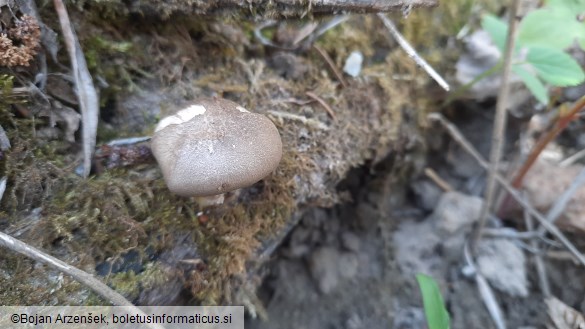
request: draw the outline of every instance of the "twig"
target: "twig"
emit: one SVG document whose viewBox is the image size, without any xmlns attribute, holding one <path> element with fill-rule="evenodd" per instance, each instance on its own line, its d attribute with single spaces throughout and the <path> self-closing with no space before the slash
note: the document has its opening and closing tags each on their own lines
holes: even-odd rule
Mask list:
<svg viewBox="0 0 585 329">
<path fill-rule="evenodd" d="M 322 49 L 318 46 L 317 45 L 313 45 L 313 47 L 323 58 L 329 66 L 333 72 L 344 88 L 347 88 L 347 83 L 341 73 L 335 65 L 329 55 Z"/>
<path fill-rule="evenodd" d="M 296 45 L 309 36 L 318 28 L 318 23 L 314 21 L 312 21 L 307 24 L 297 32 L 297 34 L 292 43 L 294 45 Z"/>
<path fill-rule="evenodd" d="M 110 288 L 106 285 L 89 274 L 75 267 L 69 265 L 56 258 L 53 257 L 25 243 L 2 232 L 0 232 L 0 245 L 14 251 L 24 255 L 30 258 L 45 264 L 71 276 L 76 280 L 82 283 L 113 304 L 119 306 L 123 306 L 134 305 L 121 295 Z"/>
<path fill-rule="evenodd" d="M 264 70 L 264 62 L 257 62 L 253 60 L 246 62 L 242 58 L 237 58 L 235 61 L 242 66 L 243 69 L 250 84 L 249 91 L 253 94 L 256 92 L 259 80 Z M 253 71 L 252 66 L 255 66 Z"/>
<path fill-rule="evenodd" d="M 559 164 L 561 167 L 565 167 L 569 166 L 573 164 L 583 157 L 585 156 L 585 149 L 583 149 L 568 157 L 559 163 Z"/>
<path fill-rule="evenodd" d="M 66 8 L 61 0 L 53 0 L 54 4 L 59 20 L 63 34 L 64 40 L 70 57 L 76 92 L 79 101 L 83 122 L 82 130 L 83 148 L 83 177 L 87 177 L 90 172 L 93 153 L 95 149 L 98 120 L 98 97 L 82 51 L 79 43 L 72 28 Z"/>
<path fill-rule="evenodd" d="M 7 178 L 6 177 L 2 177 L 0 180 L 0 201 L 2 200 L 4 193 L 6 189 L 7 182 Z"/>
<path fill-rule="evenodd" d="M 492 136 L 492 141 L 490 153 L 490 165 L 488 171 L 488 176 L 484 202 L 481 210 L 479 222 L 471 241 L 471 248 L 473 253 L 478 242 L 481 237 L 482 231 L 487 221 L 495 199 L 497 186 L 495 176 L 498 173 L 505 135 L 505 128 L 507 116 L 507 110 L 510 81 L 512 58 L 515 49 L 516 39 L 516 32 L 518 24 L 518 19 L 516 15 L 519 5 L 519 0 L 513 0 L 510 9 L 509 27 L 503 61 L 503 67 L 502 78 L 496 106 L 496 113 Z"/>
<path fill-rule="evenodd" d="M 43 252 L 42 251 L 4 233 L 0 231 L 0 245 L 51 267 L 69 275 L 79 282 L 86 286 L 105 299 L 109 301 L 116 306 L 124 306 L 134 313 L 144 314 L 140 309 L 136 307 L 124 297 L 90 274 L 75 267 L 67 264 L 60 260 Z M 157 325 L 149 325 L 150 328 L 164 329 L 164 327 Z"/>
<path fill-rule="evenodd" d="M 543 237 L 536 232 L 530 231 L 523 232 L 519 232 L 514 229 L 508 228 L 485 228 L 483 231 L 483 236 L 488 236 L 493 237 L 513 239 L 524 240 L 528 240 L 539 239 Z"/>
<path fill-rule="evenodd" d="M 438 175 L 432 168 L 426 167 L 424 170 L 424 174 L 430 179 L 438 186 L 442 189 L 447 192 L 452 191 L 454 191 L 454 188 L 447 182 Z"/>
<path fill-rule="evenodd" d="M 569 252 L 562 250 L 548 250 L 550 251 L 546 251 L 544 255 L 548 258 L 550 259 L 562 261 L 570 261 L 577 265 L 579 264 L 579 262 L 574 256 L 574 255 Z"/>
<path fill-rule="evenodd" d="M 554 236 L 578 259 L 581 264 L 585 265 L 585 258 L 579 251 L 566 237 L 558 228 L 546 220 L 546 218 L 535 209 L 528 201 L 524 200 L 519 192 L 499 174 L 495 174 L 495 178 L 510 195 L 535 218 L 536 218 L 543 227 Z M 431 113 L 427 118 L 440 122 L 455 141 L 461 145 L 463 149 L 471 155 L 484 169 L 488 169 L 490 165 L 481 155 L 465 138 L 458 130 L 455 126 L 438 113 Z"/>
<path fill-rule="evenodd" d="M 293 42 L 293 46 L 285 46 L 277 44 L 273 42 L 267 38 L 262 34 L 262 30 L 277 25 L 279 21 L 272 20 L 268 20 L 256 26 L 254 30 L 254 34 L 255 38 L 259 40 L 263 45 L 272 47 L 284 50 L 295 50 L 301 48 L 307 49 L 316 39 L 329 30 L 342 23 L 349 19 L 349 16 L 345 15 L 346 16 L 335 16 L 329 21 L 325 23 L 318 29 L 313 33 L 305 37 L 306 40 L 300 44 L 299 44 L 302 39 L 298 40 L 296 38 Z"/>
<path fill-rule="evenodd" d="M 313 99 L 319 103 L 331 117 L 334 121 L 337 121 L 334 111 L 331 108 L 322 98 L 312 92 L 306 92 L 305 94 L 309 97 Z"/>
<path fill-rule="evenodd" d="M 441 105 L 441 108 L 444 109 L 456 99 L 460 99 L 462 95 L 474 86 L 477 82 L 486 78 L 498 72 L 502 67 L 502 62 L 500 59 L 494 66 L 478 75 L 470 81 L 459 87 L 451 93 L 450 92 L 448 96 Z"/>
<path fill-rule="evenodd" d="M 328 31 L 333 28 L 349 19 L 351 17 L 348 15 L 342 15 L 338 16 L 335 16 L 330 20 L 320 26 L 315 33 L 311 34 L 303 44 L 303 46 L 309 48 L 306 46 L 314 42 L 315 40 Z"/>
<path fill-rule="evenodd" d="M 550 285 L 547 277 L 546 270 L 542 256 L 540 253 L 535 253 L 534 256 L 535 264 L 539 281 L 539 285 L 542 293 L 545 297 L 549 297 L 551 293 L 550 290 Z M 534 223 L 532 217 L 525 209 L 524 214 L 525 222 L 527 230 L 532 232 L 534 229 Z M 539 248 L 539 243 L 535 240 L 531 240 L 529 243 L 532 248 L 538 250 Z"/>
<path fill-rule="evenodd" d="M 468 243 L 466 243 L 464 247 L 464 256 L 466 263 L 474 278 L 479 291 L 483 301 L 494 323 L 498 329 L 504 329 L 506 328 L 504 320 L 501 309 L 492 290 L 487 281 L 483 276 L 478 270 L 471 256 Z"/>
<path fill-rule="evenodd" d="M 450 87 L 448 83 L 421 57 L 417 53 L 416 51 L 400 33 L 392 21 L 388 17 L 381 13 L 378 13 L 377 16 L 381 19 L 385 26 L 395 39 L 398 43 L 415 62 L 418 65 L 426 71 L 428 75 L 436 81 L 444 90 L 449 91 Z"/>
<path fill-rule="evenodd" d="M 269 101 L 272 103 L 277 104 L 286 103 L 290 103 L 301 106 L 309 104 L 315 101 L 313 100 L 303 100 L 294 98 L 290 97 L 292 98 L 273 99 Z"/>
<path fill-rule="evenodd" d="M 107 143 L 108 146 L 114 146 L 129 145 L 136 144 L 150 140 L 152 138 L 149 136 L 146 136 L 142 137 L 134 137 L 118 139 L 113 140 Z"/>
</svg>

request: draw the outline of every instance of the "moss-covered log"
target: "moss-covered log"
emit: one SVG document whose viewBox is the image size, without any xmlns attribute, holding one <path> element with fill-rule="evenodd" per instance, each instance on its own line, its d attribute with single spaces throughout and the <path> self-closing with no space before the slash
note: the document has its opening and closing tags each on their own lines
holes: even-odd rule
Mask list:
<svg viewBox="0 0 585 329">
<path fill-rule="evenodd" d="M 376 16 L 356 16 L 318 38 L 316 45 L 331 57 L 333 66 L 340 69 L 351 52 L 360 51 L 365 59 L 359 78 L 348 78 L 345 88 L 320 52 L 310 48 L 284 50 L 266 46 L 255 40 L 253 22 L 218 17 L 193 19 L 182 14 L 171 21 L 131 15 L 109 19 L 93 9 L 116 1 L 77 2 L 71 14 L 90 68 L 102 87 L 101 117 L 94 173 L 87 181 L 75 175 L 79 145 L 64 138 L 62 130 L 69 130 L 66 120 L 53 124 L 75 107 L 65 66 L 49 62 L 50 82 L 44 91 L 47 97 L 29 98 L 27 103 L 0 103 L 0 124 L 6 131 L 13 148 L 1 154 L 1 176 L 8 177 L 8 186 L 0 205 L 0 229 L 96 275 L 137 304 L 163 304 L 192 301 L 205 304 L 250 302 L 251 298 L 245 292 L 256 283 L 254 272 L 303 211 L 310 207 L 327 207 L 348 200 L 347 194 L 336 189 L 351 169 L 391 157 L 396 165 L 392 180 L 406 179 L 417 165 L 412 153 L 421 150 L 420 127 L 424 125 L 427 77 L 391 39 Z M 151 134 L 157 119 L 174 108 L 197 97 L 217 95 L 230 99 L 251 110 L 266 115 L 275 123 L 283 139 L 284 152 L 281 164 L 273 174 L 252 187 L 231 196 L 223 207 L 202 210 L 194 201 L 169 194 L 155 163 L 147 154 L 148 144 L 126 149 L 104 145 L 113 138 Z M 6 304 L 94 304 L 105 303 L 71 280 L 10 252 L 0 253 L 0 299 Z M 403 27 L 416 46 L 428 38 L 439 40 L 436 29 L 421 27 L 429 18 L 412 16 Z M 304 22 L 282 22 L 264 33 L 275 42 L 285 42 L 302 29 Z M 44 22 L 58 31 L 51 8 L 40 9 Z M 424 54 L 436 63 L 447 55 L 443 48 Z M 54 107 L 37 106 L 48 99 Z M 452 19 L 453 30 L 462 26 Z M 68 61 L 61 53 L 60 62 Z"/>
</svg>

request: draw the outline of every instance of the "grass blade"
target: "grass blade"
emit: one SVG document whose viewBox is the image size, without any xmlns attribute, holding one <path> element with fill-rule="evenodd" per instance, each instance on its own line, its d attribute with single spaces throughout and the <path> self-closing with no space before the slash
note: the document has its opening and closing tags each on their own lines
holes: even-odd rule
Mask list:
<svg viewBox="0 0 585 329">
<path fill-rule="evenodd" d="M 424 309 L 429 329 L 450 329 L 450 318 L 445 306 L 440 290 L 436 282 L 432 277 L 422 274 L 417 274 L 416 277 L 423 299 Z"/>
</svg>

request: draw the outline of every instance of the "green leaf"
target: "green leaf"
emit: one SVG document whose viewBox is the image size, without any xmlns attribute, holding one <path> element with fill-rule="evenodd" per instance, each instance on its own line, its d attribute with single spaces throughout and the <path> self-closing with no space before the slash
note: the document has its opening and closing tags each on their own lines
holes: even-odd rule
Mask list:
<svg viewBox="0 0 585 329">
<path fill-rule="evenodd" d="M 577 14 L 563 7 L 548 8 L 545 7 L 531 12 L 525 17 L 520 24 L 518 35 L 518 42 L 520 46 L 530 47 L 534 46 L 564 49 L 568 47 L 577 39 L 581 39 L 585 38 L 585 25 L 576 20 Z"/>
<path fill-rule="evenodd" d="M 546 105 L 549 101 L 548 92 L 546 88 L 542 82 L 534 75 L 519 65 L 513 65 L 512 68 L 513 72 L 519 76 L 530 91 L 535 97 L 538 101 Z"/>
<path fill-rule="evenodd" d="M 450 329 L 450 318 L 445 306 L 440 290 L 436 282 L 432 277 L 422 274 L 417 274 L 416 277 L 423 299 L 424 309 L 429 329 Z"/>
<path fill-rule="evenodd" d="M 482 28 L 490 35 L 494 43 L 500 50 L 503 53 L 505 47 L 505 43 L 507 38 L 508 29 L 508 25 L 495 16 L 487 14 L 483 16 L 481 24 Z"/>
<path fill-rule="evenodd" d="M 534 68 L 543 80 L 555 86 L 562 87 L 573 86 L 579 84 L 585 80 L 585 74 L 579 64 L 569 55 L 560 50 L 549 48 L 534 47 L 529 49 L 526 59 Z"/>
<path fill-rule="evenodd" d="M 546 4 L 551 7 L 554 8 L 560 8 L 574 13 L 577 15 L 583 12 L 585 12 L 585 0 L 548 0 Z"/>
</svg>

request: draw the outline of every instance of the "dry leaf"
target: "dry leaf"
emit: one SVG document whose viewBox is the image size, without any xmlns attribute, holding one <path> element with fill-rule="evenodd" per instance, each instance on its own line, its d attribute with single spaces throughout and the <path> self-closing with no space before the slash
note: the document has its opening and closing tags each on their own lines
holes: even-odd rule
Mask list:
<svg viewBox="0 0 585 329">
<path fill-rule="evenodd" d="M 548 308 L 548 313 L 551 320 L 554 325 L 554 329 L 585 329 L 585 320 L 584 315 L 572 308 L 568 306 L 561 301 L 554 297 L 552 297 L 545 300 L 545 302 Z"/>
<path fill-rule="evenodd" d="M 577 175 L 583 170 L 584 166 L 578 164 L 564 167 L 547 161 L 541 160 L 534 164 L 524 179 L 523 183 L 523 187 L 526 191 L 529 199 L 533 206 L 546 213 L 564 191 L 567 190 Z M 579 188 L 568 203 L 557 223 L 561 227 L 572 229 L 577 229 L 585 232 L 585 185 Z"/>
</svg>

